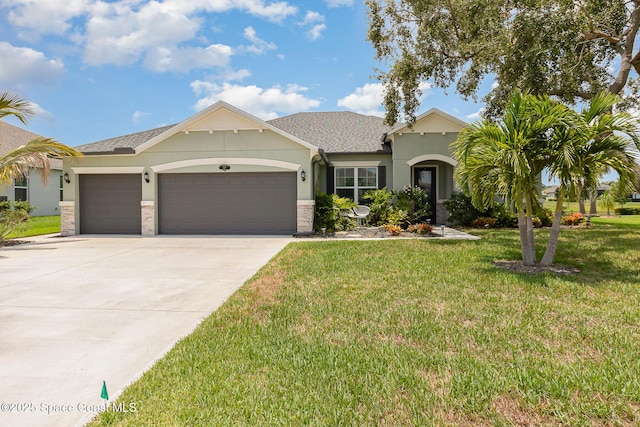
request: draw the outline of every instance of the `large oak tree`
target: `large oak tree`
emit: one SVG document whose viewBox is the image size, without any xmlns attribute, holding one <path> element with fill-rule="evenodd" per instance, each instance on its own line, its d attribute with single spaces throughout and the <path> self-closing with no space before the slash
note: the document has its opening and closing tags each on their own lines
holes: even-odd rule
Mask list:
<svg viewBox="0 0 640 427">
<path fill-rule="evenodd" d="M 534 94 L 554 95 L 568 103 L 590 99 L 603 89 L 617 95 L 627 93 L 629 103 L 636 101 L 637 77 L 640 67 L 640 54 L 636 42 L 640 21 L 640 0 L 367 0 L 369 15 L 369 38 L 376 50 L 378 60 L 385 62 L 378 76 L 386 86 L 384 103 L 387 112 L 386 120 L 389 125 L 401 119 L 413 120 L 419 105 L 419 83 L 428 81 L 440 88 L 454 87 L 465 98 L 477 96 L 481 82 L 488 76 L 495 77 L 497 84 L 486 97 L 488 114 L 497 116 L 512 89 L 519 88 Z"/>
</svg>

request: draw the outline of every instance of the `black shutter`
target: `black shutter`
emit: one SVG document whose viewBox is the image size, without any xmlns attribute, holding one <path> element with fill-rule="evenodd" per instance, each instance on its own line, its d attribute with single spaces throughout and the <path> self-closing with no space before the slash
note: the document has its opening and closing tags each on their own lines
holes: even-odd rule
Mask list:
<svg viewBox="0 0 640 427">
<path fill-rule="evenodd" d="M 327 194 L 334 194 L 335 190 L 335 182 L 334 180 L 335 176 L 334 171 L 335 167 L 328 167 L 326 168 L 327 172 Z"/>
<path fill-rule="evenodd" d="M 386 166 L 379 166 L 378 169 L 378 188 L 381 189 L 385 187 L 386 187 Z"/>
</svg>

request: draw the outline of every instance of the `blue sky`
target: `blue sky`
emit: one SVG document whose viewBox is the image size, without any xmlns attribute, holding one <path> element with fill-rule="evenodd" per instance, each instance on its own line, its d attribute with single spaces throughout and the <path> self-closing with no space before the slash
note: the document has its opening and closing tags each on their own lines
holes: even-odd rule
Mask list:
<svg viewBox="0 0 640 427">
<path fill-rule="evenodd" d="M 263 119 L 268 119 L 303 111 L 331 111 L 348 110 L 382 116 L 381 97 L 382 87 L 373 77 L 375 67 L 384 66 L 375 61 L 373 47 L 366 41 L 367 17 L 363 1 L 353 0 L 284 1 L 254 0 L 167 0 L 155 2 L 136 0 L 0 0 L 0 91 L 16 92 L 36 105 L 38 113 L 27 129 L 72 146 L 179 122 L 218 100 L 224 100 Z M 451 89 L 447 94 L 426 84 L 421 112 L 435 106 L 465 121 L 474 121 L 482 105 L 464 100 Z"/>
</svg>

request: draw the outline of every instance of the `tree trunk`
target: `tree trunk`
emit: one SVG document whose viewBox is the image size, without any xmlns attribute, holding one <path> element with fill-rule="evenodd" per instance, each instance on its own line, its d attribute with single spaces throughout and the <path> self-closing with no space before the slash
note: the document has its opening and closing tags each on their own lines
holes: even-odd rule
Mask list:
<svg viewBox="0 0 640 427">
<path fill-rule="evenodd" d="M 562 187 L 559 192 L 556 204 L 553 222 L 548 241 L 546 250 L 540 264 L 543 266 L 548 266 L 552 265 L 557 247 L 560 231 L 562 219 L 562 210 L 564 195 L 564 190 Z"/>
<path fill-rule="evenodd" d="M 589 215 L 594 216 L 592 215 L 597 215 L 597 199 L 598 195 L 597 190 L 595 190 L 590 193 L 590 206 Z"/>
<path fill-rule="evenodd" d="M 516 206 L 518 221 L 518 226 L 520 235 L 523 264 L 527 266 L 535 265 L 535 252 L 531 250 L 532 248 L 532 236 L 529 232 L 528 221 L 524 208 L 522 199 L 521 192 L 517 190 L 517 197 Z"/>
<path fill-rule="evenodd" d="M 537 260 L 535 249 L 535 242 L 533 220 L 533 200 L 530 193 L 526 199 L 526 224 L 528 237 L 529 251 L 532 254 L 533 262 L 534 263 L 530 265 L 536 264 Z"/>
<path fill-rule="evenodd" d="M 584 203 L 583 192 L 583 185 L 581 181 L 579 181 L 577 185 L 577 196 L 579 208 L 579 212 L 584 215 L 586 215 L 586 211 Z"/>
</svg>

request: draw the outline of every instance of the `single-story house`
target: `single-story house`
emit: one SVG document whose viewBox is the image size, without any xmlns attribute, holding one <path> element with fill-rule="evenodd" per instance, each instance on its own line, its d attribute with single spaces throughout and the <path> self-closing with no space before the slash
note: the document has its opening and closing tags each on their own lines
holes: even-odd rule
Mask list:
<svg viewBox="0 0 640 427">
<path fill-rule="evenodd" d="M 401 189 L 406 186 L 419 185 L 426 189 L 435 203 L 432 223 L 443 224 L 448 217 L 442 203 L 454 190 L 453 172 L 456 165 L 449 148 L 466 123 L 435 108 L 419 116 L 412 127 L 402 123 L 389 129 L 380 118 L 349 112 L 307 112 L 264 121 L 227 103 L 221 101 L 177 124 L 96 142 L 76 147 L 85 157 L 64 160 L 64 199 L 61 203 L 62 235 L 105 233 L 153 235 L 160 234 L 292 234 L 312 231 L 316 192 L 322 191 L 350 197 L 361 204 L 363 192 L 376 188 Z"/>
<path fill-rule="evenodd" d="M 544 188 L 542 191 L 542 195 L 543 199 L 548 200 L 555 200 L 557 197 L 557 192 L 559 188 L 559 186 L 555 185 Z"/>
<path fill-rule="evenodd" d="M 0 201 L 28 201 L 33 208 L 32 216 L 59 215 L 59 203 L 62 199 L 62 159 L 51 159 L 51 169 L 45 183 L 41 176 L 41 170 L 33 168 L 29 170 L 28 176 L 16 180 L 10 185 L 0 185 Z M 29 141 L 41 136 L 0 120 L 0 155 L 5 155 L 25 144 Z"/>
</svg>

